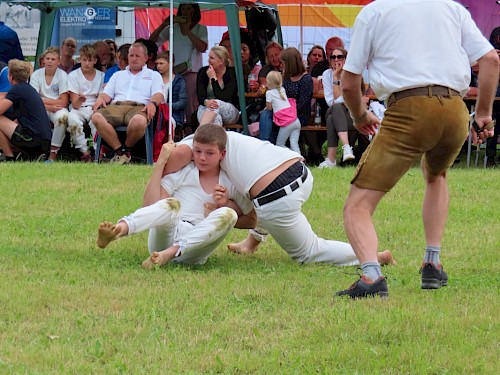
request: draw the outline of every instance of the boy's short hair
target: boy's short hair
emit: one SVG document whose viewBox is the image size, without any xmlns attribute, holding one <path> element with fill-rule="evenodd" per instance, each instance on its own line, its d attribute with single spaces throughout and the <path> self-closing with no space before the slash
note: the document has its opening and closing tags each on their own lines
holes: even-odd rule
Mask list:
<svg viewBox="0 0 500 375">
<path fill-rule="evenodd" d="M 53 46 L 49 46 L 43 53 L 44 56 L 50 53 L 51 53 L 55 54 L 59 56 L 60 54 L 60 49 L 57 47 Z"/>
<path fill-rule="evenodd" d="M 157 60 L 160 59 L 166 59 L 164 60 L 169 61 L 169 58 L 170 54 L 168 50 L 164 50 L 157 56 Z M 173 64 L 175 64 L 175 55 L 172 56 Z"/>
<path fill-rule="evenodd" d="M 201 144 L 208 145 L 216 144 L 221 152 L 226 148 L 227 138 L 226 130 L 222 126 L 214 124 L 206 124 L 198 127 L 194 134 L 193 142 L 197 142 Z"/>
<path fill-rule="evenodd" d="M 95 58 L 97 58 L 97 53 L 95 49 L 92 45 L 88 44 L 82 46 L 79 51 L 80 57 L 84 56 L 90 59 Z"/>
<path fill-rule="evenodd" d="M 8 64 L 8 69 L 9 73 L 13 79 L 17 82 L 27 82 L 31 74 L 30 63 L 16 59 L 11 59 Z"/>
</svg>

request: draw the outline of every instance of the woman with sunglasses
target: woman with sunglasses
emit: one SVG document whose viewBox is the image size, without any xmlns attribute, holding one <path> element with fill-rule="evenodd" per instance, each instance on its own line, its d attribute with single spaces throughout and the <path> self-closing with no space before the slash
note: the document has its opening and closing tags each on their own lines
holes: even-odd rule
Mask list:
<svg viewBox="0 0 500 375">
<path fill-rule="evenodd" d="M 323 85 L 325 100 L 329 108 L 325 115 L 327 130 L 327 158 L 318 166 L 321 168 L 332 168 L 336 166 L 336 156 L 339 138 L 342 142 L 343 154 L 342 162 L 355 159 L 352 148 L 349 144 L 349 138 L 353 139 L 357 132 L 353 125 L 348 111 L 343 102 L 340 84 L 340 80 L 347 52 L 343 47 L 338 47 L 334 49 L 329 57 L 330 63 L 330 68 L 323 73 Z"/>
</svg>

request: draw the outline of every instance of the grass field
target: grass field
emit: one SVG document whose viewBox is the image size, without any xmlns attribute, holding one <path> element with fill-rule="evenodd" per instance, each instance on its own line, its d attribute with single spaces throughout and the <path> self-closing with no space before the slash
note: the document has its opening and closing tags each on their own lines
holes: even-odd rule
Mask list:
<svg viewBox="0 0 500 375">
<path fill-rule="evenodd" d="M 339 268 L 320 264 L 303 266 L 292 262 L 271 238 L 254 256 L 238 256 L 227 252 L 224 244 L 244 237 L 247 232 L 234 230 L 203 267 L 167 266 L 150 273 L 142 270 L 139 265 L 147 256 L 147 233 L 114 242 L 104 252 L 95 246 L 96 227 L 103 220 L 114 221 L 138 208 L 151 170 L 148 166 L 114 166 L 106 165 L 5 163 L 0 166 L 1 212 L 0 273 L 0 374 L 141 374 L 212 373 L 235 374 L 497 374 L 499 367 L 500 247 L 499 170 L 457 169 L 450 170 L 451 205 L 441 259 L 450 278 L 449 286 L 436 291 L 420 290 L 419 269 L 425 246 L 420 215 L 423 186 L 420 170 L 411 170 L 384 200 L 375 215 L 381 248 L 392 249 L 399 264 L 384 269 L 390 287 L 390 300 L 334 300 L 332 292 L 349 286 L 355 279 L 356 267 Z M 304 210 L 318 235 L 346 241 L 342 219 L 342 209 L 353 168 L 329 170 L 312 169 L 316 185 Z"/>
</svg>

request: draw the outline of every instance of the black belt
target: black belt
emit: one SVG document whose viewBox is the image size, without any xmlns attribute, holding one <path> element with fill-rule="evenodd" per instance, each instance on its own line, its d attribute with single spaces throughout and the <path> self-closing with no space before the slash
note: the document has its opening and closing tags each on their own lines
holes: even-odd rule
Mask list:
<svg viewBox="0 0 500 375">
<path fill-rule="evenodd" d="M 413 96 L 430 96 L 428 97 L 437 96 L 447 96 L 451 98 L 453 96 L 460 96 L 460 93 L 457 91 L 447 87 L 438 85 L 429 85 L 431 86 L 419 87 L 415 88 L 401 91 L 391 94 L 387 101 L 387 108 L 394 104 L 398 100 L 408 97 Z"/>
<path fill-rule="evenodd" d="M 297 179 L 288 185 L 281 188 L 260 198 L 256 198 L 252 200 L 255 207 L 259 207 L 276 200 L 281 198 L 289 194 L 294 191 L 302 185 L 305 181 L 308 175 L 308 169 L 304 165 L 304 171 L 301 177 Z M 300 179 L 301 183 L 298 183 Z"/>
</svg>

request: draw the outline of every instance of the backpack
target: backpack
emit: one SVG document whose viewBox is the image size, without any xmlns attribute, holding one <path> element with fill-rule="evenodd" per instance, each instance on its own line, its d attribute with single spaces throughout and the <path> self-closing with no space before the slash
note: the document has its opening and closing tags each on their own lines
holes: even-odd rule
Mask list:
<svg viewBox="0 0 500 375">
<path fill-rule="evenodd" d="M 169 116 L 169 106 L 165 103 L 161 103 L 158 107 L 158 114 L 157 119 L 156 130 L 153 139 L 153 161 L 156 162 L 160 154 L 161 150 L 163 144 L 168 142 L 171 136 L 173 140 L 175 129 L 175 120 Z M 168 125 L 169 123 L 169 118 L 171 122 L 170 130 Z"/>
</svg>

